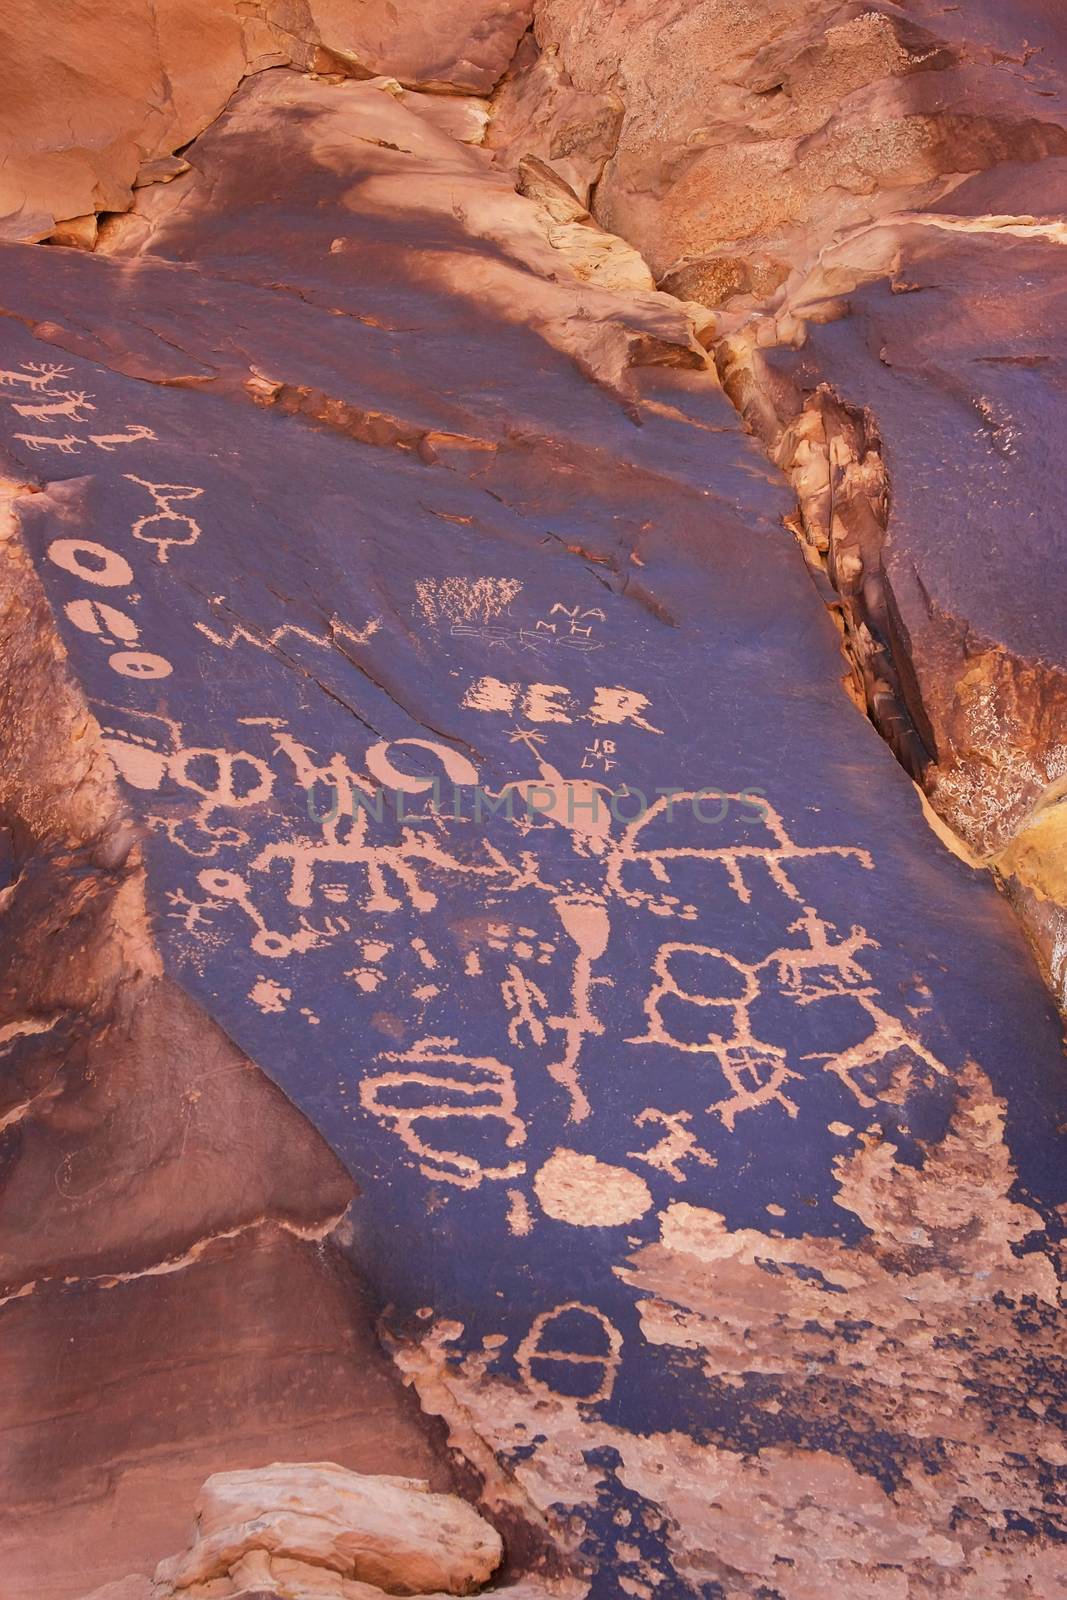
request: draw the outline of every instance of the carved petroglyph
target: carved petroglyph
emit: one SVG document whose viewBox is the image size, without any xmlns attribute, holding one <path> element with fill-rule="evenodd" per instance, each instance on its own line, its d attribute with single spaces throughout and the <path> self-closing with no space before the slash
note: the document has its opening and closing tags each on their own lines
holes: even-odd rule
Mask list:
<svg viewBox="0 0 1067 1600">
<path fill-rule="evenodd" d="M 820 918 L 813 907 L 805 906 L 801 917 L 789 925 L 788 932 L 806 935 L 806 945 L 777 947 L 757 963 L 743 963 L 726 950 L 671 941 L 661 945 L 652 964 L 654 981 L 642 1005 L 649 1023 L 646 1033 L 628 1042 L 661 1044 L 688 1053 L 714 1056 L 733 1094 L 709 1106 L 731 1130 L 738 1115 L 777 1100 L 792 1117 L 798 1110 L 782 1086 L 802 1076 L 787 1067 L 785 1050 L 754 1037 L 751 1010 L 770 986 L 802 1007 L 825 1000 L 847 998 L 855 1003 L 872 1024 L 867 1035 L 841 1052 L 809 1052 L 801 1060 L 822 1062 L 825 1070 L 837 1075 L 864 1108 L 873 1108 L 878 1100 L 859 1079 L 880 1065 L 894 1066 L 911 1080 L 917 1068 L 935 1076 L 946 1076 L 947 1068 L 923 1043 L 917 1032 L 882 1007 L 870 974 L 855 960 L 858 950 L 877 947 L 863 928 L 853 926 L 848 937 L 833 939 L 834 927 Z M 678 1004 L 672 1020 L 676 1029 L 688 1022 L 685 1011 L 726 1012 L 728 1032 L 712 1027 L 697 1037 L 676 1037 L 663 1013 L 668 1002 Z M 688 964 L 692 984 L 686 987 L 674 967 Z"/>
<path fill-rule="evenodd" d="M 801 846 L 791 838 L 778 811 L 765 800 L 758 801 L 759 815 L 749 821 L 752 829 L 763 829 L 763 838 L 753 842 L 738 842 L 723 846 L 670 845 L 642 848 L 639 842 L 646 831 L 663 819 L 670 825 L 675 808 L 692 806 L 698 819 L 702 814 L 699 808 L 707 803 L 707 791 L 679 790 L 655 799 L 625 830 L 608 863 L 607 881 L 609 890 L 631 905 L 646 905 L 650 910 L 672 913 L 675 901 L 627 881 L 627 869 L 641 867 L 657 884 L 671 885 L 671 863 L 715 863 L 725 870 L 729 888 L 743 905 L 751 902 L 751 891 L 744 874 L 749 865 L 763 867 L 779 890 L 791 900 L 799 902 L 802 894 L 788 872 L 787 863 L 830 858 L 855 861 L 868 871 L 874 868 L 869 852 L 853 846 Z M 754 809 L 753 791 L 715 792 L 720 802 Z"/>
<path fill-rule="evenodd" d="M 63 391 L 54 398 L 30 403 L 12 402 L 12 409 L 20 416 L 35 419 L 63 418 L 75 422 L 80 423 L 86 420 L 83 412 L 93 411 L 97 409 L 85 391 Z"/>
<path fill-rule="evenodd" d="M 642 1006 L 646 1028 L 625 1042 L 700 1058 L 724 1086 L 705 1106 L 731 1132 L 739 1116 L 776 1104 L 796 1116 L 795 1088 L 809 1060 L 838 1075 L 862 1105 L 872 1105 L 879 1089 L 870 1076 L 884 1063 L 888 1073 L 909 1052 L 914 1070 L 942 1076 L 945 1069 L 913 1029 L 886 1011 L 858 955 L 873 942 L 858 926 L 842 938 L 802 900 L 794 875 L 798 863 L 814 859 L 848 861 L 867 871 L 871 857 L 858 847 L 797 844 L 774 807 L 762 801 L 726 844 L 685 838 L 661 842 L 648 830 L 696 793 L 660 798 L 639 818 L 616 828 L 605 803 L 596 823 L 583 814 L 602 787 L 585 778 L 567 780 L 542 757 L 543 732 L 516 728 L 512 742 L 527 746 L 537 765 L 545 801 L 532 802 L 533 825 L 569 828 L 578 856 L 597 862 L 592 883 L 561 892 L 536 851 L 507 852 L 505 834 L 480 833 L 463 853 L 447 843 L 443 817 L 434 805 L 405 825 L 364 803 L 323 814 L 317 829 L 268 840 L 239 870 L 200 873 L 198 886 L 209 895 L 196 918 L 185 904 L 177 910 L 192 928 L 210 926 L 211 914 L 232 905 L 249 920 L 251 948 L 260 956 L 283 961 L 352 935 L 354 916 L 433 913 L 445 882 L 499 898 L 530 890 L 545 897 L 567 954 L 569 1007 L 562 1009 L 550 988 L 524 973 L 521 961 L 534 953 L 533 939 L 487 941 L 512 954 L 496 979 L 504 1010 L 507 1043 L 516 1050 L 549 1054 L 554 1037 L 564 1046 L 541 1067 L 565 1092 L 569 1121 L 586 1122 L 593 1110 L 580 1068 L 584 1041 L 606 1032 L 594 1002 L 596 987 L 614 982 L 609 972 L 596 972 L 609 947 L 614 905 L 685 921 L 695 910 L 669 891 L 674 873 L 703 864 L 721 870 L 728 893 L 748 904 L 758 871 L 800 916 L 788 925 L 789 939 L 757 959 L 743 960 L 729 950 L 697 941 L 666 940 L 656 949 Z M 376 784 L 426 803 L 437 792 L 426 759 L 454 783 L 477 784 L 478 770 L 469 758 L 439 741 L 412 738 L 372 743 L 355 766 L 337 751 L 324 761 L 276 719 L 242 719 L 269 727 L 272 743 L 301 785 L 373 790 Z M 249 753 L 174 747 L 164 767 L 178 784 L 200 797 L 199 836 L 190 853 L 203 854 L 220 810 L 268 802 L 274 783 L 269 763 Z M 774 992 L 803 1007 L 847 996 L 868 1022 L 866 1035 L 838 1052 L 789 1059 L 788 1043 L 755 1026 L 756 1003 Z M 715 1161 L 679 1115 L 647 1109 L 636 1126 L 659 1120 L 663 1135 L 632 1158 L 678 1182 Z M 261 893 L 282 867 L 281 892 L 294 917 L 281 926 Z M 374 961 L 363 960 L 347 970 L 357 989 L 373 994 L 384 980 Z M 466 950 L 463 970 L 473 980 L 484 976 L 476 951 Z M 409 991 L 424 1007 L 441 992 L 439 982 Z M 751 793 L 721 797 L 752 809 Z M 424 968 L 429 966 L 417 940 L 408 940 Z M 512 820 L 520 833 L 531 824 L 522 817 Z M 323 902 L 338 908 L 315 916 Z"/>
<path fill-rule="evenodd" d="M 151 497 L 156 509 L 137 518 L 131 529 L 132 538 L 155 545 L 158 562 L 168 564 L 170 547 L 194 545 L 201 536 L 202 530 L 198 521 L 187 513 L 174 511 L 174 502 L 182 503 L 198 499 L 204 492 L 203 487 L 153 483 L 131 474 L 125 474 L 126 479 L 143 487 Z"/>
<path fill-rule="evenodd" d="M 15 432 L 13 437 L 34 452 L 41 452 L 51 445 L 62 454 L 69 455 L 77 453 L 79 446 L 85 443 L 85 440 L 69 433 L 58 437 L 46 435 L 32 435 L 27 433 Z"/>
<path fill-rule="evenodd" d="M 591 1155 L 560 1147 L 534 1176 L 533 1186 L 541 1207 L 547 1216 L 577 1227 L 607 1227 L 627 1224 L 644 1215 L 652 1207 L 652 1196 L 644 1179 L 625 1168 L 606 1163 Z"/>
<path fill-rule="evenodd" d="M 484 577 L 474 579 L 459 576 L 442 579 L 422 579 L 415 582 L 417 605 L 424 619 L 433 626 L 469 624 L 479 622 L 487 624 L 505 612 L 524 587 L 519 579 Z"/>
<path fill-rule="evenodd" d="M 592 700 L 583 708 L 566 685 L 538 682 L 508 682 L 487 674 L 470 684 L 461 703 L 467 709 L 521 718 L 536 724 L 556 723 L 566 725 L 582 720 L 601 725 L 630 725 L 652 733 L 663 733 L 644 716 L 650 705 L 648 697 L 639 692 L 619 686 L 599 686 L 594 689 Z"/>
<path fill-rule="evenodd" d="M 396 911 L 406 902 L 414 911 L 431 912 L 439 901 L 436 892 L 426 886 L 420 867 L 455 872 L 482 879 L 506 878 L 510 870 L 503 858 L 490 859 L 487 863 L 469 863 L 452 856 L 427 835 L 412 828 L 404 828 L 400 844 L 373 843 L 368 837 L 371 817 L 362 809 L 355 817 L 339 817 L 324 824 L 322 841 L 304 836 L 266 846 L 251 863 L 252 871 L 268 872 L 277 861 L 289 866 L 288 904 L 302 909 L 312 906 L 316 869 L 325 865 L 357 868 L 366 875 L 366 897 L 359 903 L 367 913 Z M 492 858 L 495 854 L 487 844 L 485 853 Z"/>
<path fill-rule="evenodd" d="M 523 1044 L 523 1030 L 527 1031 L 530 1043 L 543 1046 L 548 1036 L 543 1017 L 549 1009 L 549 1003 L 542 989 L 524 974 L 515 962 L 508 965 L 508 976 L 501 984 L 502 998 L 510 1015 L 507 1027 L 509 1041 L 518 1047 Z"/>
<path fill-rule="evenodd" d="M 717 1113 L 732 1132 L 738 1114 L 777 1102 L 794 1118 L 798 1112 L 796 1104 L 784 1091 L 784 1084 L 800 1076 L 786 1066 L 786 1051 L 755 1036 L 750 1009 L 760 997 L 759 968 L 742 962 L 729 953 L 714 947 L 670 941 L 661 945 L 653 961 L 654 982 L 642 1005 L 648 1021 L 647 1032 L 628 1041 L 632 1044 L 658 1043 L 688 1053 L 713 1056 L 732 1094 L 707 1106 L 707 1111 Z M 698 1039 L 679 1038 L 671 1032 L 662 1010 L 666 1000 L 675 1000 L 686 1009 L 695 1008 L 701 1015 L 701 1025 L 722 1019 L 722 1032 L 712 1026 Z M 701 987 L 687 987 L 675 970 L 682 957 Z"/>
<path fill-rule="evenodd" d="M 513 1160 L 490 1166 L 467 1152 L 431 1142 L 431 1134 L 445 1135 L 445 1125 L 456 1121 L 462 1126 L 472 1120 L 499 1124 L 503 1149 L 509 1151 L 525 1144 L 527 1127 L 518 1113 L 512 1068 L 492 1057 L 467 1055 L 457 1049 L 456 1038 L 424 1038 L 406 1052 L 385 1052 L 377 1059 L 391 1068 L 365 1077 L 360 1084 L 360 1103 L 366 1111 L 386 1122 L 415 1157 L 424 1176 L 466 1189 L 476 1188 L 484 1181 L 511 1181 L 525 1173 L 525 1161 Z"/>
<path fill-rule="evenodd" d="M 676 1182 L 684 1182 L 686 1175 L 682 1168 L 685 1161 L 692 1160 L 705 1167 L 714 1168 L 719 1164 L 698 1142 L 689 1125 L 692 1119 L 691 1113 L 687 1111 L 668 1113 L 652 1108 L 646 1108 L 634 1119 L 635 1128 L 660 1126 L 665 1130 L 659 1140 L 647 1151 L 628 1151 L 630 1157 L 664 1173 Z"/>
<path fill-rule="evenodd" d="M 69 368 L 53 363 L 23 363 L 21 371 L 5 370 L 0 371 L 0 386 L 9 387 L 17 383 L 23 384 L 33 392 L 46 391 L 51 383 L 65 380 L 72 375 Z"/>
<path fill-rule="evenodd" d="M 129 424 L 122 433 L 89 436 L 90 442 L 100 449 L 109 453 L 113 452 L 118 446 L 143 442 L 156 442 L 157 436 L 151 428 L 142 424 Z"/>
<path fill-rule="evenodd" d="M 600 1403 L 611 1398 L 619 1368 L 623 1339 L 618 1330 L 597 1307 L 577 1301 L 568 1301 L 540 1314 L 533 1321 L 529 1331 L 516 1350 L 516 1364 L 528 1387 L 553 1395 L 562 1391 L 588 1404 Z M 580 1386 L 575 1394 L 573 1385 L 565 1381 L 577 1368 Z M 601 1350 L 589 1350 L 589 1344 L 601 1343 Z"/>
<path fill-rule="evenodd" d="M 246 643 L 260 650 L 271 651 L 289 639 L 298 639 L 324 650 L 335 648 L 337 641 L 354 646 L 365 645 L 381 628 L 381 618 L 372 618 L 360 629 L 354 629 L 335 616 L 330 619 L 321 635 L 297 624 L 283 624 L 269 631 L 259 632 L 246 623 L 235 623 L 227 635 L 221 634 L 202 621 L 198 621 L 193 625 L 215 645 L 231 651 L 239 643 Z"/>
<path fill-rule="evenodd" d="M 116 588 L 133 584 L 133 569 L 123 556 L 96 541 L 66 538 L 52 541 L 45 552 L 52 564 L 97 587 Z M 107 645 L 136 643 L 140 637 L 138 625 L 128 614 L 93 600 L 84 599 L 68 603 L 64 611 L 76 627 Z M 109 656 L 108 663 L 113 671 L 125 678 L 153 681 L 168 677 L 173 670 L 170 662 L 158 654 L 140 650 L 118 649 Z"/>
<path fill-rule="evenodd" d="M 552 903 L 564 931 L 576 948 L 571 987 L 572 1011 L 566 1016 L 554 1015 L 548 1019 L 551 1028 L 564 1034 L 565 1052 L 559 1060 L 548 1065 L 547 1071 L 567 1092 L 570 1102 L 570 1119 L 576 1122 L 584 1121 L 590 1113 L 590 1101 L 579 1083 L 578 1064 L 583 1041 L 588 1036 L 601 1036 L 605 1028 L 592 1012 L 591 997 L 594 983 L 612 983 L 608 977 L 593 978 L 592 967 L 606 952 L 610 935 L 610 918 L 604 902 L 590 896 L 555 896 Z"/>
<path fill-rule="evenodd" d="M 140 639 L 140 631 L 135 621 L 125 613 L 100 601 L 88 599 L 80 599 L 66 603 L 63 609 L 70 622 L 81 631 L 96 635 L 106 643 L 132 645 Z"/>
<path fill-rule="evenodd" d="M 133 570 L 123 556 L 96 542 L 84 539 L 62 538 L 51 541 L 47 549 L 47 559 L 69 573 L 97 586 L 110 587 L 126 586 L 133 583 Z"/>
</svg>

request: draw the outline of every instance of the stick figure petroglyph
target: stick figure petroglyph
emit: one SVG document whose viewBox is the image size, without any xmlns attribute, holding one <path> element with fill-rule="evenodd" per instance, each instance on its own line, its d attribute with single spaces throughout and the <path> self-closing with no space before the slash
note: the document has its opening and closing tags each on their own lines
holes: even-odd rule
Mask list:
<svg viewBox="0 0 1067 1600">
<path fill-rule="evenodd" d="M 634 1124 L 638 1128 L 659 1124 L 665 1130 L 657 1143 L 645 1152 L 630 1151 L 628 1156 L 663 1172 L 677 1182 L 685 1181 L 682 1163 L 690 1159 L 708 1168 L 715 1168 L 719 1163 L 698 1142 L 694 1133 L 688 1125 L 692 1119 L 691 1113 L 683 1110 L 670 1114 L 653 1108 L 645 1108 L 636 1118 Z"/>
<path fill-rule="evenodd" d="M 505 1005 L 511 1014 L 508 1021 L 508 1036 L 511 1043 L 519 1046 L 522 1042 L 521 1033 L 524 1028 L 528 1030 L 530 1040 L 537 1045 L 543 1045 L 548 1037 L 542 1015 L 548 1010 L 548 1002 L 541 987 L 526 976 L 515 962 L 508 965 L 508 977 L 501 983 L 501 990 Z"/>
</svg>

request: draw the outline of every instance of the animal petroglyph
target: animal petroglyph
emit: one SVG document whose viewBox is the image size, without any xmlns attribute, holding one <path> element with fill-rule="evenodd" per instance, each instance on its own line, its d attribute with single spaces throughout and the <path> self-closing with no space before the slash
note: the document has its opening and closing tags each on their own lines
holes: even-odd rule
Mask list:
<svg viewBox="0 0 1067 1600">
<path fill-rule="evenodd" d="M 79 423 L 86 420 L 82 413 L 96 410 L 89 397 L 84 391 L 63 391 L 53 399 L 46 399 L 30 403 L 11 402 L 13 409 L 18 415 L 36 420 L 51 418 L 62 418 Z"/>
<path fill-rule="evenodd" d="M 96 435 L 89 435 L 90 442 L 103 451 L 111 453 L 120 445 L 129 444 L 145 441 L 156 442 L 157 436 L 152 428 L 142 424 L 128 424 L 124 433 Z"/>
<path fill-rule="evenodd" d="M 34 392 L 46 391 L 51 383 L 64 380 L 72 376 L 69 368 L 53 363 L 23 363 L 21 371 L 5 370 L 0 371 L 0 386 L 8 387 L 17 383 L 26 385 L 28 389 Z"/>
<path fill-rule="evenodd" d="M 792 839 L 777 809 L 761 799 L 759 817 L 750 826 L 763 829 L 764 838 L 755 842 L 738 842 L 723 846 L 675 845 L 641 848 L 641 836 L 663 818 L 670 824 L 675 807 L 702 804 L 707 791 L 678 790 L 658 798 L 626 828 L 617 846 L 610 854 L 607 873 L 608 888 L 625 902 L 668 913 L 673 909 L 671 899 L 627 882 L 627 871 L 641 866 L 657 884 L 671 885 L 671 865 L 700 862 L 720 865 L 726 873 L 729 889 L 743 905 L 751 902 L 751 890 L 744 875 L 747 866 L 763 867 L 779 890 L 791 900 L 801 902 L 801 892 L 788 872 L 788 863 L 831 858 L 853 860 L 866 870 L 874 869 L 870 853 L 855 846 L 801 846 Z M 752 809 L 752 791 L 720 794 L 721 801 Z"/>
<path fill-rule="evenodd" d="M 437 905 L 437 893 L 425 886 L 418 866 L 493 880 L 508 877 L 511 870 L 505 860 L 486 843 L 485 850 L 490 859 L 486 864 L 464 862 L 453 856 L 422 832 L 405 827 L 400 844 L 372 843 L 368 838 L 370 816 L 362 809 L 353 817 L 339 817 L 324 824 L 322 840 L 300 837 L 266 846 L 251 863 L 252 871 L 268 872 L 277 861 L 287 863 L 291 874 L 286 898 L 291 906 L 302 908 L 312 906 L 316 869 L 325 865 L 357 868 L 366 875 L 367 893 L 361 908 L 369 913 L 398 911 L 405 902 L 388 887 L 391 881 L 414 910 L 427 913 Z"/>
<path fill-rule="evenodd" d="M 853 1001 L 872 1024 L 867 1035 L 839 1052 L 810 1052 L 801 1059 L 823 1063 L 824 1070 L 836 1074 L 864 1108 L 873 1108 L 878 1102 L 859 1079 L 883 1063 L 911 1073 L 916 1066 L 935 1076 L 946 1076 L 946 1066 L 924 1045 L 918 1033 L 880 1005 L 878 991 L 856 959 L 858 950 L 876 945 L 863 928 L 854 925 L 847 937 L 834 940 L 832 928 L 809 905 L 787 931 L 806 935 L 807 944 L 777 947 L 757 963 L 744 963 L 725 950 L 670 941 L 661 945 L 652 964 L 654 981 L 642 1005 L 649 1023 L 646 1033 L 627 1042 L 662 1044 L 684 1052 L 714 1057 L 733 1094 L 708 1106 L 732 1130 L 738 1115 L 777 1100 L 791 1117 L 797 1115 L 796 1103 L 783 1092 L 783 1085 L 802 1076 L 786 1066 L 786 1050 L 754 1037 L 751 1011 L 770 986 L 802 1007 L 841 997 Z M 701 1028 L 718 1013 L 726 1013 L 727 1031 L 712 1027 L 695 1037 L 679 1037 L 670 1030 L 686 1025 L 690 1008 L 702 1016 Z M 688 987 L 674 968 L 687 965 L 692 979 Z M 676 1005 L 669 1024 L 663 1012 L 672 1001 Z"/>
<path fill-rule="evenodd" d="M 86 441 L 69 433 L 62 436 L 36 435 L 18 432 L 13 434 L 14 438 L 25 444 L 27 448 L 35 452 L 40 452 L 51 446 L 64 455 L 75 454 Z"/>
</svg>

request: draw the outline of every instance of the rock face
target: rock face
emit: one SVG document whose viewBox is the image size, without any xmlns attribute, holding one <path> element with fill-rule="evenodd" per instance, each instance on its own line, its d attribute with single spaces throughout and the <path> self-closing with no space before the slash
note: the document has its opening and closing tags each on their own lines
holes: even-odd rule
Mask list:
<svg viewBox="0 0 1067 1600">
<path fill-rule="evenodd" d="M 386 72 L 406 82 L 449 90 L 489 91 L 502 74 L 530 20 L 530 0 L 408 0 L 401 29 L 390 0 L 252 0 L 122 0 L 108 11 L 106 27 L 93 7 L 72 7 L 63 0 L 15 0 L 7 15 L 4 58 L 0 70 L 0 129 L 6 155 L 0 184 L 0 238 L 92 244 L 95 213 L 125 211 L 135 186 L 170 180 L 176 169 L 170 153 L 186 144 L 216 118 L 244 76 L 278 66 L 334 70 L 362 79 Z"/>
<path fill-rule="evenodd" d="M 213 1600 L 217 1596 L 256 1592 L 283 1600 L 370 1600 L 383 1595 L 466 1595 L 479 1590 L 500 1564 L 503 1548 L 497 1532 L 457 1496 L 430 1493 L 425 1482 L 403 1478 L 359 1475 L 331 1463 L 274 1464 L 256 1470 L 215 1474 L 205 1483 L 197 1502 L 194 1538 L 186 1552 L 160 1563 L 153 1579 L 133 1577 L 99 1591 L 89 1600 Z"/>
<path fill-rule="evenodd" d="M 857 1600 L 1052 1595 L 1067 1581 L 1059 1503 L 1063 1073 L 1064 906 L 1063 496 L 1051 451 L 1061 410 L 1066 34 L 1057 7 L 1022 6 L 549 0 L 529 6 L 159 9 L 141 54 L 82 13 L 52 42 L 27 19 L 16 46 L 49 70 L 21 73 L 7 243 L 0 245 L 0 474 L 4 480 L 2 818 L 9 850 L 0 1122 L 3 1384 L 4 1575 L 14 1598 L 365 1600 L 375 1592 L 550 1594 L 807 1600 L 831 1587 Z M 195 1541 L 181 1557 L 189 1505 L 206 1478 Z"/>
<path fill-rule="evenodd" d="M 185 1554 L 159 1564 L 155 1584 L 177 1594 L 228 1575 L 262 1552 L 271 1570 L 286 1562 L 321 1569 L 392 1594 L 468 1594 L 481 1587 L 501 1562 L 502 1548 L 498 1533 L 458 1497 L 432 1494 L 418 1480 L 361 1476 L 328 1463 L 275 1465 L 258 1471 L 213 1475 L 198 1498 L 195 1541 Z"/>
</svg>

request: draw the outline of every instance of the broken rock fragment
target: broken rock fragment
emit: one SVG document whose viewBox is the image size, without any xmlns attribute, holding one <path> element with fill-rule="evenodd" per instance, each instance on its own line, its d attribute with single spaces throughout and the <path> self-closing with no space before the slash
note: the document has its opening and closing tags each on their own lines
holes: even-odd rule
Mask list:
<svg viewBox="0 0 1067 1600">
<path fill-rule="evenodd" d="M 470 1594 L 483 1584 L 501 1562 L 502 1544 L 497 1531 L 457 1496 L 430 1493 L 427 1483 L 404 1478 L 364 1476 L 329 1463 L 300 1463 L 215 1475 L 205 1483 L 197 1505 L 195 1538 L 187 1553 L 161 1563 L 156 1572 L 156 1585 L 176 1593 L 228 1574 L 258 1552 L 280 1563 L 302 1563 L 397 1594 Z"/>
</svg>

